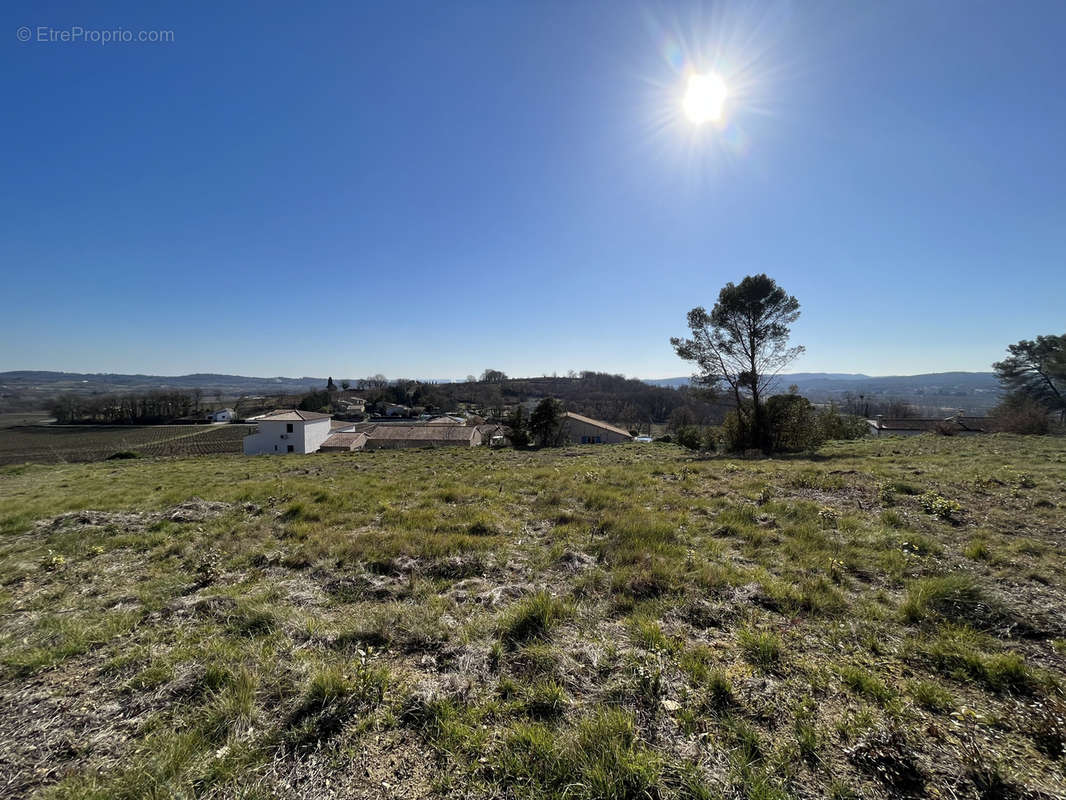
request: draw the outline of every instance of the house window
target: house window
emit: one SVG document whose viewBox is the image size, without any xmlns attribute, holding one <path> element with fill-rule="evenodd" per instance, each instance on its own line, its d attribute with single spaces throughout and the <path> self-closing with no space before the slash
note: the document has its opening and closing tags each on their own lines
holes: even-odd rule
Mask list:
<svg viewBox="0 0 1066 800">
<path fill-rule="evenodd" d="M 287 452 L 294 452 L 294 446 L 290 444 L 290 445 L 287 446 Z"/>
<path fill-rule="evenodd" d="M 286 432 L 289 433 L 293 433 L 294 429 L 294 427 L 292 423 L 290 423 L 286 425 Z"/>
</svg>

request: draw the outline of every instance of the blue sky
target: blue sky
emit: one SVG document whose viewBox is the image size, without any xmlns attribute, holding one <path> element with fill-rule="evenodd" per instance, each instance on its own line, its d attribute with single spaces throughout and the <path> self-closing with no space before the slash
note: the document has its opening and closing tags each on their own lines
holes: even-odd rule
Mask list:
<svg viewBox="0 0 1066 800">
<path fill-rule="evenodd" d="M 236 4 L 7 3 L 3 6 L 0 245 L 4 292 L 0 369 L 285 375 L 460 377 L 492 366 L 520 376 L 590 368 L 649 378 L 687 374 L 668 346 L 693 305 L 712 305 L 722 284 L 764 270 L 800 299 L 804 312 L 792 335 L 808 352 L 793 370 L 889 374 L 988 369 L 1011 341 L 1066 330 L 1066 75 L 1062 53 L 1066 3 L 916 2 L 639 3 L 539 2 L 272 3 Z M 690 70 L 720 72 L 730 90 L 722 125 L 692 126 L 679 110 Z M 173 31 L 173 42 L 39 42 L 75 26 L 87 31 Z"/>
</svg>

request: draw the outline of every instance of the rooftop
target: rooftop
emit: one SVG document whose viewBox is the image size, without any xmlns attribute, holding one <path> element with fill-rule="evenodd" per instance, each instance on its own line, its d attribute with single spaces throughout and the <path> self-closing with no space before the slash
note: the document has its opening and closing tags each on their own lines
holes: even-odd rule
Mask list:
<svg viewBox="0 0 1066 800">
<path fill-rule="evenodd" d="M 875 418 L 866 420 L 869 425 L 876 429 L 888 431 L 896 430 L 901 431 L 935 431 L 939 425 L 955 426 L 961 431 L 982 431 L 987 430 L 987 419 L 982 417 L 966 417 L 960 416 L 945 418 Z"/>
<path fill-rule="evenodd" d="M 321 450 L 351 450 L 360 448 L 368 438 L 364 432 L 338 432 L 331 435 L 324 441 L 320 447 Z"/>
<path fill-rule="evenodd" d="M 564 419 L 569 418 L 579 422 L 592 425 L 630 438 L 632 436 L 629 432 L 605 422 L 586 417 L 582 415 L 571 412 L 567 412 L 563 414 Z"/>
<path fill-rule="evenodd" d="M 313 421 L 326 419 L 330 419 L 330 415 L 314 412 L 292 409 L 282 409 L 260 416 L 257 421 L 283 421 L 287 422 L 300 421 Z"/>
<path fill-rule="evenodd" d="M 439 425 L 377 425 L 366 432 L 369 440 L 453 441 L 469 441 L 478 430 L 474 426 L 437 424 Z"/>
</svg>

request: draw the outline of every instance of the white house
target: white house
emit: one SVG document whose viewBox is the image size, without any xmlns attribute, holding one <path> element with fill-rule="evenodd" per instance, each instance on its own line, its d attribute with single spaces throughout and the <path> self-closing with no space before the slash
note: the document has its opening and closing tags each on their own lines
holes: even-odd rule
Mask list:
<svg viewBox="0 0 1066 800">
<path fill-rule="evenodd" d="M 211 422 L 230 422 L 234 420 L 236 415 L 233 409 L 227 408 L 223 408 L 207 414 L 206 419 Z"/>
<path fill-rule="evenodd" d="M 404 405 L 389 403 L 384 403 L 384 416 L 391 417 L 406 417 L 410 411 L 409 407 Z"/>
<path fill-rule="evenodd" d="M 587 444 L 616 443 L 632 441 L 632 436 L 628 431 L 598 420 L 593 419 L 571 412 L 567 412 L 562 415 L 559 437 L 562 442 Z"/>
<path fill-rule="evenodd" d="M 256 432 L 243 438 L 243 452 L 247 455 L 282 453 L 298 453 L 303 454 L 317 452 L 322 444 L 331 435 L 331 419 L 329 415 L 319 413 L 296 410 L 280 410 L 262 416 L 257 419 L 258 428 Z"/>
</svg>

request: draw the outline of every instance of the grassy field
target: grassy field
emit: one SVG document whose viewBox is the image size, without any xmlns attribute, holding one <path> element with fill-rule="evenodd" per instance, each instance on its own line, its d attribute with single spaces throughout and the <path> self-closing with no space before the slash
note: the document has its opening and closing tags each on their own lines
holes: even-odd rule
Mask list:
<svg viewBox="0 0 1066 800">
<path fill-rule="evenodd" d="M 0 467 L 0 784 L 5 795 L 73 798 L 270 797 L 698 798 L 1061 797 L 1066 791 L 1066 441 L 996 435 L 970 438 L 923 437 L 830 444 L 813 457 L 778 460 L 701 459 L 669 445 L 630 445 L 523 453 L 477 449 L 248 458 L 230 456 Z"/>
<path fill-rule="evenodd" d="M 117 452 L 135 452 L 142 455 L 161 456 L 190 456 L 241 452 L 243 436 L 254 430 L 254 426 L 238 425 L 78 426 L 63 426 L 24 424 L 4 426 L 0 423 L 0 464 L 76 462 L 103 460 Z"/>
</svg>

